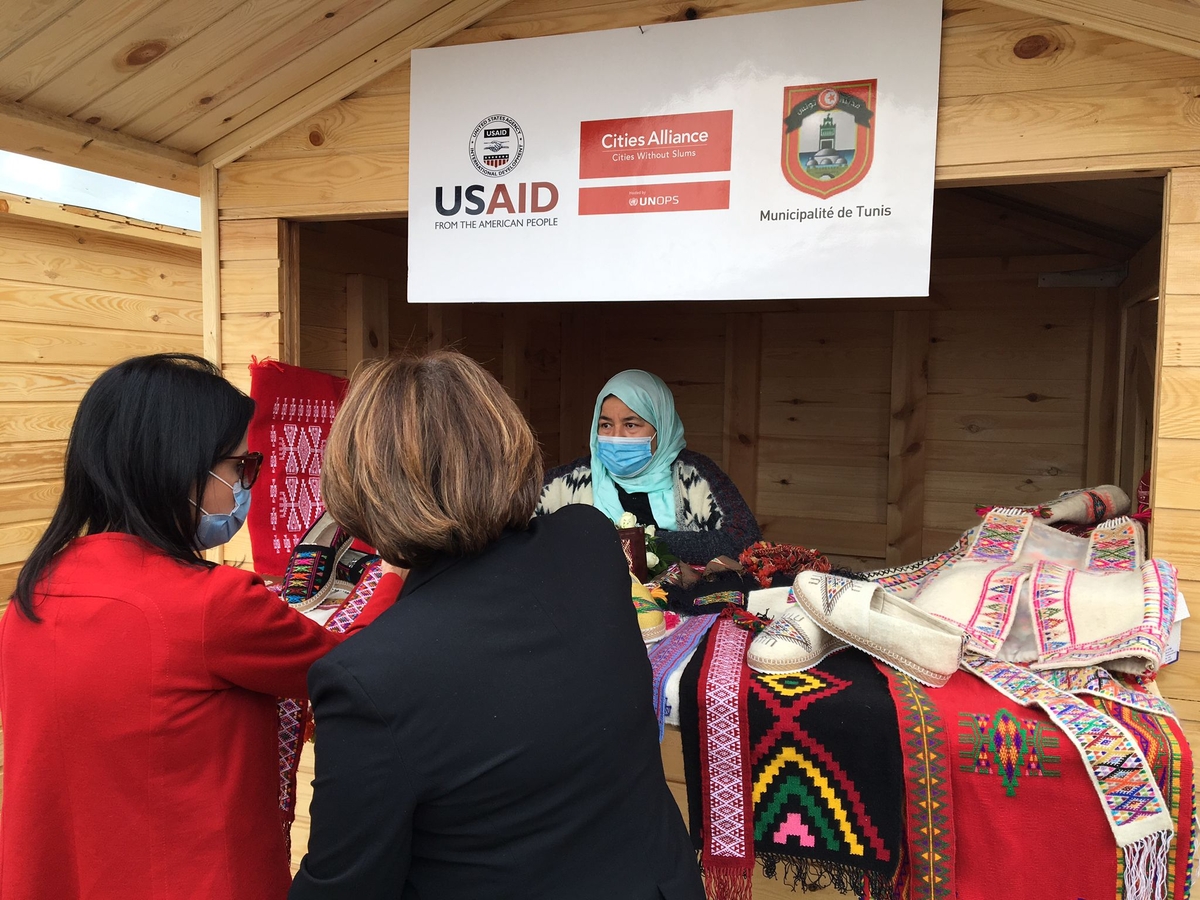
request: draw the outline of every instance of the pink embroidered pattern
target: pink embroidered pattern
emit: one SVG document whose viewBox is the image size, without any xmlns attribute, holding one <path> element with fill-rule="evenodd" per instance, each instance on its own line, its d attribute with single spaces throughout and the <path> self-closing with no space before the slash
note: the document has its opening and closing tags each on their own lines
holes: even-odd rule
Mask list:
<svg viewBox="0 0 1200 900">
<path fill-rule="evenodd" d="M 1164 560 L 1152 559 L 1141 565 L 1143 592 L 1143 620 L 1138 626 L 1100 640 L 1076 642 L 1073 629 L 1067 632 L 1067 642 L 1045 646 L 1035 668 L 1087 663 L 1092 664 L 1131 657 L 1145 661 L 1144 674 L 1154 674 L 1164 654 L 1173 622 L 1177 600 L 1177 574 L 1173 565 Z M 1070 586 L 1074 573 L 1069 571 L 1066 584 L 1055 588 L 1052 577 L 1046 579 L 1048 612 L 1053 608 L 1053 594 L 1061 589 L 1066 621 L 1070 622 L 1069 602 Z M 1043 619 L 1039 613 L 1038 574 L 1035 570 L 1034 596 L 1035 616 L 1038 622 L 1039 646 L 1043 639 Z M 1046 619 L 1046 627 L 1055 625 L 1054 619 Z M 1040 563 L 1039 568 L 1050 569 L 1050 564 Z M 1060 639 L 1064 631 L 1058 628 Z"/>
<path fill-rule="evenodd" d="M 351 593 L 325 624 L 326 630 L 338 634 L 345 633 L 357 618 L 370 600 L 382 577 L 382 564 L 378 560 L 368 565 L 359 581 Z"/>
<path fill-rule="evenodd" d="M 1017 593 L 1026 574 L 1021 568 L 1001 568 L 988 573 L 985 579 L 978 602 L 969 622 L 965 624 L 970 648 L 989 656 L 996 656 L 1009 633 L 1017 608 Z"/>
<path fill-rule="evenodd" d="M 1008 563 L 1016 559 L 1019 553 L 1026 534 L 1033 520 L 1032 514 L 1010 509 L 994 509 L 988 513 L 979 527 L 979 532 L 967 554 L 966 559 L 985 562 Z"/>
<path fill-rule="evenodd" d="M 1075 644 L 1075 635 L 1069 607 L 1070 588 L 1074 578 L 1074 570 L 1053 563 L 1039 562 L 1034 567 L 1031 584 L 1031 593 L 1037 640 L 1041 658 Z"/>
<path fill-rule="evenodd" d="M 308 702 L 282 698 L 278 703 L 279 793 L 279 807 L 286 845 L 290 856 L 291 842 L 291 825 L 295 816 L 297 770 L 306 728 L 311 715 Z M 369 564 L 353 591 L 325 624 L 325 628 L 332 633 L 344 633 L 354 622 L 370 600 L 382 576 L 382 568 L 379 561 Z"/>
<path fill-rule="evenodd" d="M 337 407 L 333 402 L 281 396 L 273 405 L 269 452 L 265 464 L 266 483 L 275 551 L 290 554 L 308 529 L 324 511 L 319 488 L 321 465 L 326 441 Z"/>
<path fill-rule="evenodd" d="M 1140 532 L 1136 523 L 1127 516 L 1100 524 L 1093 532 L 1089 540 L 1087 568 L 1091 570 L 1106 571 L 1134 571 L 1142 564 L 1142 545 Z"/>
<path fill-rule="evenodd" d="M 743 662 L 752 635 L 728 619 L 718 621 L 711 638 L 715 643 L 708 672 L 705 693 L 709 701 L 701 710 L 702 740 L 706 740 L 709 794 L 705 799 L 710 812 L 711 855 L 741 861 L 752 854 L 747 787 L 747 774 L 743 769 L 747 736 L 742 729 L 740 688 Z"/>
</svg>

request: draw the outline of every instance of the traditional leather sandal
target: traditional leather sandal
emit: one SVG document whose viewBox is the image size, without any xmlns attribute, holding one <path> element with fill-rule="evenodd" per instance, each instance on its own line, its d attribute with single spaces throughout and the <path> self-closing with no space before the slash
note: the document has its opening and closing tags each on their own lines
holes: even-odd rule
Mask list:
<svg viewBox="0 0 1200 900">
<path fill-rule="evenodd" d="M 351 545 L 352 537 L 326 512 L 312 526 L 292 553 L 283 580 L 282 597 L 295 609 L 305 612 L 321 604 L 335 587 L 338 563 Z"/>
</svg>

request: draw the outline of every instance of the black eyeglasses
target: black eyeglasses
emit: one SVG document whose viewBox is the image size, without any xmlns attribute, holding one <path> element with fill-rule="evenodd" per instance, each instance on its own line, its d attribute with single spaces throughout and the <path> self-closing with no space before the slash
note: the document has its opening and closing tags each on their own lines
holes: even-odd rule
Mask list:
<svg viewBox="0 0 1200 900">
<path fill-rule="evenodd" d="M 233 460 L 237 462 L 237 470 L 240 483 L 246 489 L 251 489 L 259 476 L 264 456 L 259 452 L 249 452 L 243 455 L 223 457 L 222 460 Z"/>
</svg>

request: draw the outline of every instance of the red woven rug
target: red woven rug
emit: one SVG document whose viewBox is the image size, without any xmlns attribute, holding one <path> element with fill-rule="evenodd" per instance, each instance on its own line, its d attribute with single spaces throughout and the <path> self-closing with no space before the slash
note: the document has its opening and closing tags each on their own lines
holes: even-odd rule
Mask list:
<svg viewBox="0 0 1200 900">
<path fill-rule="evenodd" d="M 972 674 L 959 670 L 944 687 L 925 692 L 945 726 L 953 801 L 954 883 L 958 900 L 994 900 L 998 897 L 1079 900 L 1115 900 L 1119 890 L 1118 851 L 1110 825 L 1075 746 L 1041 709 L 1021 707 Z"/>
<path fill-rule="evenodd" d="M 886 678 L 897 710 L 904 766 L 906 867 L 902 881 L 903 900 L 956 900 L 954 816 L 950 769 L 956 762 L 956 747 L 948 742 L 947 728 L 929 695 L 938 689 L 925 687 L 907 675 L 881 663 L 875 665 Z"/>
<path fill-rule="evenodd" d="M 330 427 L 348 386 L 348 380 L 270 360 L 251 363 L 251 396 L 258 404 L 248 432 L 248 448 L 264 453 L 263 469 L 253 491 L 253 498 L 247 522 L 256 572 L 278 576 L 284 574 L 291 551 L 324 510 L 319 488 L 322 458 Z"/>
</svg>

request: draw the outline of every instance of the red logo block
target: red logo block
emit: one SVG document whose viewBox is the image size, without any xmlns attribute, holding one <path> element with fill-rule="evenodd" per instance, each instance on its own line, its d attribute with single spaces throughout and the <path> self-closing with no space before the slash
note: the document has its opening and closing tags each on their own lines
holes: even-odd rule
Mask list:
<svg viewBox="0 0 1200 900">
<path fill-rule="evenodd" d="M 730 171 L 733 110 L 720 110 L 706 112 L 581 122 L 580 130 L 580 179 Z"/>
<path fill-rule="evenodd" d="M 730 197 L 730 181 L 724 180 L 667 184 L 631 185 L 581 188 L 579 194 L 579 215 L 596 215 L 728 209 Z"/>
</svg>

